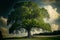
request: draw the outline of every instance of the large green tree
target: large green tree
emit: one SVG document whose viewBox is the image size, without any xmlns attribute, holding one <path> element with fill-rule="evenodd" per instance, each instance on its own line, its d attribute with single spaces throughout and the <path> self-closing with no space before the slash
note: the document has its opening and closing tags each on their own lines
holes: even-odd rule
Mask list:
<svg viewBox="0 0 60 40">
<path fill-rule="evenodd" d="M 32 2 L 18 2 L 20 3 L 16 3 L 14 7 L 14 11 L 12 11 L 10 15 L 8 17 L 7 25 L 10 25 L 8 24 L 13 23 L 9 30 L 10 33 L 14 31 L 15 30 L 20 30 L 18 29 L 22 28 L 26 29 L 28 33 L 28 37 L 31 37 L 31 29 L 35 27 L 39 28 L 39 27 L 43 29 L 50 30 L 50 25 L 49 24 L 44 22 L 43 18 L 49 18 L 49 16 L 47 10 L 43 9 L 45 8 L 40 8 L 36 3 Z"/>
</svg>

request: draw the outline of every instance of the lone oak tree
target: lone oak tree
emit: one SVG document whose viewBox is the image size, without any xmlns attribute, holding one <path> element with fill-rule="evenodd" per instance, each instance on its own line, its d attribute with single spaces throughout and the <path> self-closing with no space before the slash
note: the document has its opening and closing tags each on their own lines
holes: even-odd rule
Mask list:
<svg viewBox="0 0 60 40">
<path fill-rule="evenodd" d="M 47 10 L 43 9 L 45 8 L 40 8 L 36 3 L 32 2 L 19 2 L 18 4 L 17 2 L 13 8 L 14 8 L 14 12 L 13 10 L 11 13 L 8 17 L 7 25 L 10 25 L 8 24 L 13 23 L 9 30 L 9 33 L 11 33 L 15 30 L 20 30 L 18 29 L 22 28 L 26 29 L 28 33 L 28 36 L 30 39 L 31 35 L 31 29 L 35 27 L 39 28 L 39 27 L 43 29 L 50 30 L 50 25 L 49 24 L 44 22 L 43 18 L 47 18 L 45 17 L 49 18 L 49 16 Z"/>
</svg>

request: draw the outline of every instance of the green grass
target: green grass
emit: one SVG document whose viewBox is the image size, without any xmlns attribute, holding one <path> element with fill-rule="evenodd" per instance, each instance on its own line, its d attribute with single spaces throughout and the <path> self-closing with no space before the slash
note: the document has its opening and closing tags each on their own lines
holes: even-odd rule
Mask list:
<svg viewBox="0 0 60 40">
<path fill-rule="evenodd" d="M 10 38 L 4 38 L 4 40 L 60 40 L 60 37 L 34 37 L 30 38 L 22 37 L 14 37 Z"/>
</svg>

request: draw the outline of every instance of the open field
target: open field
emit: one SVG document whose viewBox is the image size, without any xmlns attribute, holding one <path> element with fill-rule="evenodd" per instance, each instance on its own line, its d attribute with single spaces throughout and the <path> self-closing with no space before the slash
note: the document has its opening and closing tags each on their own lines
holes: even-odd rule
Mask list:
<svg viewBox="0 0 60 40">
<path fill-rule="evenodd" d="M 60 40 L 60 36 L 56 36 L 58 37 L 34 37 L 30 38 L 24 37 L 14 37 L 8 38 L 4 38 L 4 40 Z"/>
</svg>

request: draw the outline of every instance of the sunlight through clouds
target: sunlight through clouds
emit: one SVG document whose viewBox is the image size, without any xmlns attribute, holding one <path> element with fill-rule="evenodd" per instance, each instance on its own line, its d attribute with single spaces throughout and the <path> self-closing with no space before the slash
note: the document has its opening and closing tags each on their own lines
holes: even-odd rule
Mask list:
<svg viewBox="0 0 60 40">
<path fill-rule="evenodd" d="M 51 30 L 53 31 L 58 30 L 58 28 L 59 26 L 55 24 L 55 20 L 58 19 L 59 15 L 57 11 L 56 12 L 57 8 L 54 9 L 51 5 L 46 5 L 48 6 L 44 6 L 44 7 L 48 12 L 50 16 L 50 20 L 49 18 L 48 23 L 52 24 L 51 25 Z M 47 22 L 47 21 L 46 20 L 46 22 Z"/>
<path fill-rule="evenodd" d="M 59 14 L 55 11 L 58 9 L 55 8 L 54 10 L 53 7 L 50 5 L 48 5 L 44 7 L 48 12 L 50 16 L 49 22 L 51 22 L 51 23 L 60 16 L 58 16 Z"/>
</svg>

